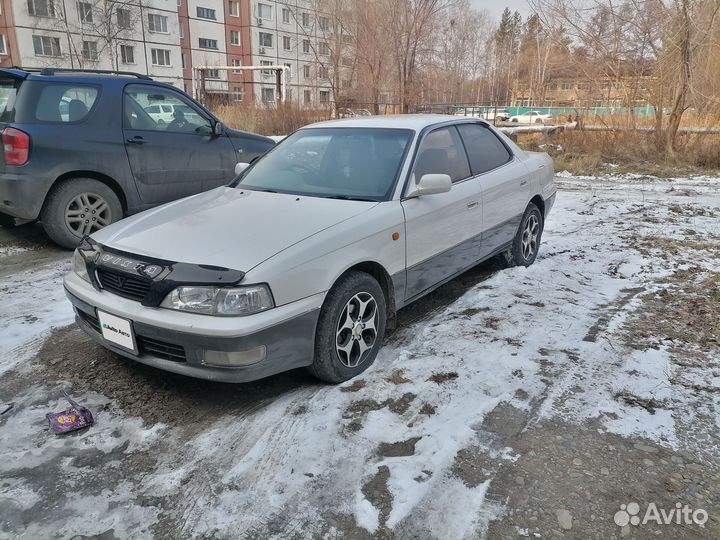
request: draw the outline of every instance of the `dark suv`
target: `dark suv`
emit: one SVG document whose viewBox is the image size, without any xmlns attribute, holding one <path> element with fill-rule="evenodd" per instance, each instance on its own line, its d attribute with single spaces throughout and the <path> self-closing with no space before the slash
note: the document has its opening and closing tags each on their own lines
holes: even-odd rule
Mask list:
<svg viewBox="0 0 720 540">
<path fill-rule="evenodd" d="M 231 181 L 236 163 L 251 161 L 275 145 L 271 139 L 258 135 L 229 129 L 205 108 L 178 89 L 135 73 L 48 69 L 35 71 L 0 68 L 0 128 L 4 150 L 0 167 L 0 215 L 5 223 L 19 224 L 39 219 L 47 233 L 56 243 L 69 248 L 75 247 L 83 236 L 123 217 L 157 205 L 219 186 Z"/>
</svg>

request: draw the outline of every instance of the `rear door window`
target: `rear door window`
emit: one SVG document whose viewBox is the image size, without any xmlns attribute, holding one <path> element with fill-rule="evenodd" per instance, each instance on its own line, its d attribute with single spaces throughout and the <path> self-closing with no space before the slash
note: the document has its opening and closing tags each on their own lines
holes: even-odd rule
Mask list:
<svg viewBox="0 0 720 540">
<path fill-rule="evenodd" d="M 458 129 L 466 147 L 473 176 L 481 174 L 501 166 L 509 162 L 512 158 L 512 154 L 497 136 L 489 128 L 479 124 L 460 124 Z"/>
</svg>

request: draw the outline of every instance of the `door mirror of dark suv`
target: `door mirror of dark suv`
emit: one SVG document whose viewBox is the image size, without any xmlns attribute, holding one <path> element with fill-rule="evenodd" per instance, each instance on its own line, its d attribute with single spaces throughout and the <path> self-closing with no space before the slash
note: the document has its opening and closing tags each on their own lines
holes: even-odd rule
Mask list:
<svg viewBox="0 0 720 540">
<path fill-rule="evenodd" d="M 214 135 L 219 136 L 224 135 L 226 131 L 223 123 L 219 121 L 218 121 L 214 124 L 213 129 L 213 131 Z"/>
</svg>

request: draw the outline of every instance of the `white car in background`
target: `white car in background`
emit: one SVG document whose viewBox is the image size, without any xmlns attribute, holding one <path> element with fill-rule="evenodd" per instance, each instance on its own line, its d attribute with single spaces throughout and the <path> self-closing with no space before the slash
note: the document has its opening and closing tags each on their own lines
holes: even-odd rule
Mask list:
<svg viewBox="0 0 720 540">
<path fill-rule="evenodd" d="M 553 119 L 552 115 L 539 112 L 540 111 L 529 111 L 522 114 L 509 117 L 509 121 L 513 123 L 526 124 L 542 124 L 551 123 Z"/>
<path fill-rule="evenodd" d="M 249 381 L 305 366 L 317 377 L 332 384 L 348 380 L 368 368 L 376 358 L 388 321 L 394 320 L 396 311 L 486 259 L 501 253 L 508 264 L 530 266 L 537 257 L 545 219 L 555 200 L 553 161 L 547 154 L 524 151 L 484 120 L 435 115 L 368 116 L 320 123 L 297 130 L 253 164 L 238 163 L 236 179 L 228 185 L 152 209 L 103 228 L 85 239 L 73 256 L 73 271 L 64 280 L 65 291 L 74 308 L 78 325 L 100 345 L 136 361 L 173 372 L 206 379 L 233 382 Z"/>
<path fill-rule="evenodd" d="M 174 106 L 171 104 L 152 104 L 144 107 L 145 112 L 158 124 L 168 124 L 173 121 Z"/>
</svg>

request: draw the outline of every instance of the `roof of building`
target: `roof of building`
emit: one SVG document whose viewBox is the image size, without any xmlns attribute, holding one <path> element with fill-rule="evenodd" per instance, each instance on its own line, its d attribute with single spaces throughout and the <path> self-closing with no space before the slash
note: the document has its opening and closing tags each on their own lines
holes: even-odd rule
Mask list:
<svg viewBox="0 0 720 540">
<path fill-rule="evenodd" d="M 410 129 L 415 131 L 419 131 L 429 126 L 452 121 L 472 120 L 477 121 L 480 119 L 474 118 L 466 118 L 448 115 L 432 114 L 406 114 L 404 115 L 389 115 L 367 116 L 325 121 L 313 124 L 306 128 L 346 127 L 367 128 L 393 128 Z"/>
</svg>

